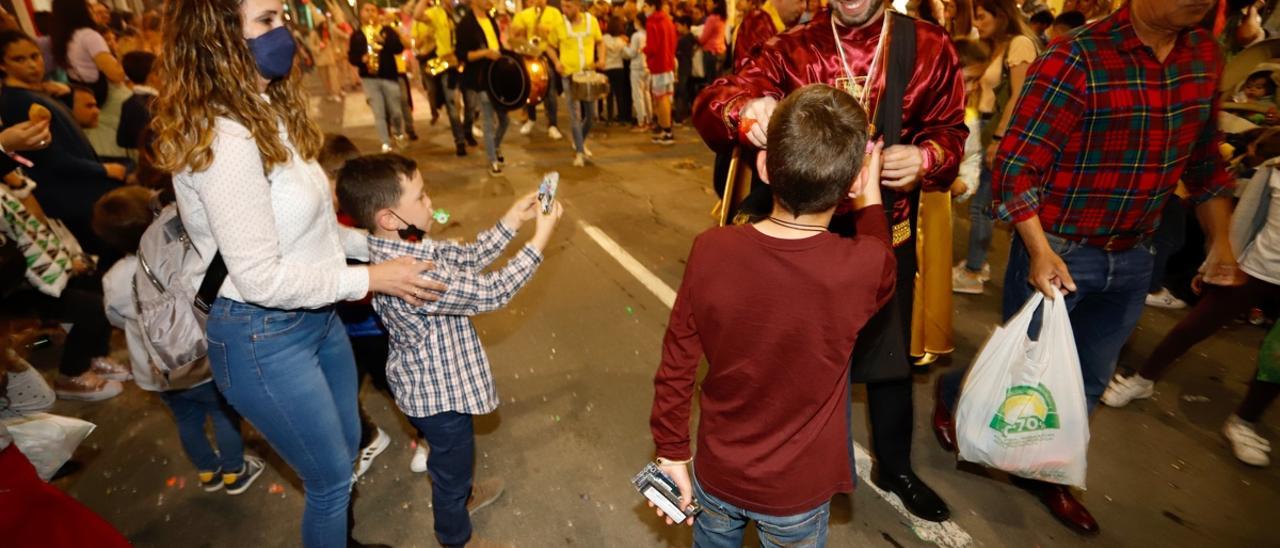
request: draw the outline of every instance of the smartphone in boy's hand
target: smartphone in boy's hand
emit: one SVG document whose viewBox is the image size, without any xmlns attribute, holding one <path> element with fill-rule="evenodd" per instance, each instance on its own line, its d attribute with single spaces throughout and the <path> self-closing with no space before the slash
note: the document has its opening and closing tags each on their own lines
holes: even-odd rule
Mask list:
<svg viewBox="0 0 1280 548">
<path fill-rule="evenodd" d="M 541 183 L 537 194 L 541 207 L 541 212 L 545 214 L 549 213 L 558 188 L 559 174 L 553 171 L 545 174 Z"/>
</svg>

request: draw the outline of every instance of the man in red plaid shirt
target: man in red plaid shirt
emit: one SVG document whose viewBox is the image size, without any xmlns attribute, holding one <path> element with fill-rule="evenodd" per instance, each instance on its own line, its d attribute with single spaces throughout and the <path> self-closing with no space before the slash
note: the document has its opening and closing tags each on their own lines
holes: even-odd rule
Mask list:
<svg viewBox="0 0 1280 548">
<path fill-rule="evenodd" d="M 1065 294 L 1080 360 L 1089 410 L 1093 409 L 1112 376 L 1120 352 L 1142 313 L 1153 265 L 1150 240 L 1159 223 L 1162 209 L 1181 179 L 1190 192 L 1210 242 L 1203 281 L 1223 285 L 1234 284 L 1240 276 L 1227 238 L 1232 181 L 1220 156 L 1214 99 L 1223 61 L 1211 34 L 1198 26 L 1215 3 L 1211 0 L 1131 0 L 1126 7 L 1050 48 L 1031 67 L 1007 134 L 1000 142 L 993 175 L 993 215 L 1016 226 L 1004 286 L 1003 311 L 1006 321 L 1038 290 L 1052 298 L 1055 288 Z M 1066 486 L 1021 480 L 1059 520 L 1080 533 L 1096 534 L 1099 525 Z M 933 424 L 940 441 L 954 451 L 954 427 L 951 416 L 964 370 L 943 376 Z"/>
</svg>

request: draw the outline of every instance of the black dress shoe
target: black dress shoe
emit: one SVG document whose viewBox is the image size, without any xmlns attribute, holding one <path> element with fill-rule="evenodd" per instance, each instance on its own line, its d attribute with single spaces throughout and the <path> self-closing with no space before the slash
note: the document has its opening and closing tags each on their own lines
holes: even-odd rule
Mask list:
<svg viewBox="0 0 1280 548">
<path fill-rule="evenodd" d="M 476 147 L 478 146 L 478 141 L 471 135 L 469 134 L 464 137 L 467 146 Z"/>
<path fill-rule="evenodd" d="M 455 144 L 455 149 L 456 147 L 455 153 L 457 157 L 465 157 L 467 154 L 466 145 L 462 143 Z"/>
<path fill-rule="evenodd" d="M 879 488 L 897 495 L 904 507 L 914 515 L 926 521 L 939 522 L 946 521 L 951 515 L 945 502 L 913 472 L 909 471 L 903 474 L 879 474 L 874 481 Z"/>
</svg>

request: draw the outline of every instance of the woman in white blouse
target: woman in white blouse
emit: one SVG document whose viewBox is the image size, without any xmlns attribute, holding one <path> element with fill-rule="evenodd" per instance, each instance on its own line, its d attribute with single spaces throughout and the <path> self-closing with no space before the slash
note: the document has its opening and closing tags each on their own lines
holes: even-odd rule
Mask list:
<svg viewBox="0 0 1280 548">
<path fill-rule="evenodd" d="M 347 266 L 346 257 L 368 258 L 364 235 L 338 226 L 326 177 L 315 159 L 322 144 L 322 134 L 309 117 L 299 69 L 292 65 L 297 46 L 284 26 L 282 0 L 174 0 L 165 11 L 165 36 L 159 70 L 165 85 L 157 101 L 153 125 L 158 166 L 173 175 L 180 211 L 192 242 L 208 263 L 219 251 L 229 271 L 208 318 L 209 359 L 215 382 L 229 402 L 265 436 L 302 479 L 307 496 L 301 534 L 305 546 L 341 546 L 347 543 L 352 466 L 358 451 L 357 378 L 350 344 L 332 306 L 337 301 L 358 299 L 371 291 L 395 295 L 417 304 L 444 288 L 420 277 L 428 265 L 406 258 L 373 266 Z M 201 272 L 192 287 L 200 286 Z"/>
</svg>

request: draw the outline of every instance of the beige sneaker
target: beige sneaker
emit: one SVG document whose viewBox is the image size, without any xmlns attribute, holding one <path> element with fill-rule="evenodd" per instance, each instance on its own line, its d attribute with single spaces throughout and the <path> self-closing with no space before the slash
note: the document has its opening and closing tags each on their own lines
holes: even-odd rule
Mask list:
<svg viewBox="0 0 1280 548">
<path fill-rule="evenodd" d="M 107 380 L 113 381 L 124 382 L 132 379 L 131 371 L 128 366 L 123 365 L 108 357 L 96 357 L 91 360 L 91 365 L 90 369 L 99 376 Z"/>
<path fill-rule="evenodd" d="M 90 370 L 77 377 L 71 377 L 59 376 L 54 383 L 54 389 L 57 399 L 81 401 L 100 401 L 112 398 L 119 395 L 124 390 L 120 382 L 107 380 Z"/>
<path fill-rule="evenodd" d="M 491 504 L 499 498 L 505 489 L 505 482 L 499 478 L 495 478 L 475 483 L 473 486 L 471 495 L 466 505 L 469 514 L 473 514 L 479 510 Z"/>
<path fill-rule="evenodd" d="M 1271 449 L 1269 442 L 1264 438 L 1258 435 L 1252 424 L 1247 422 L 1233 414 L 1228 419 L 1223 427 L 1223 434 L 1230 444 L 1233 452 L 1237 459 L 1252 466 L 1265 467 L 1270 464 L 1269 453 Z"/>
<path fill-rule="evenodd" d="M 984 293 L 984 282 L 981 277 L 981 273 L 974 273 L 961 266 L 952 269 L 952 289 L 954 293 L 976 295 L 980 295 Z"/>
</svg>

